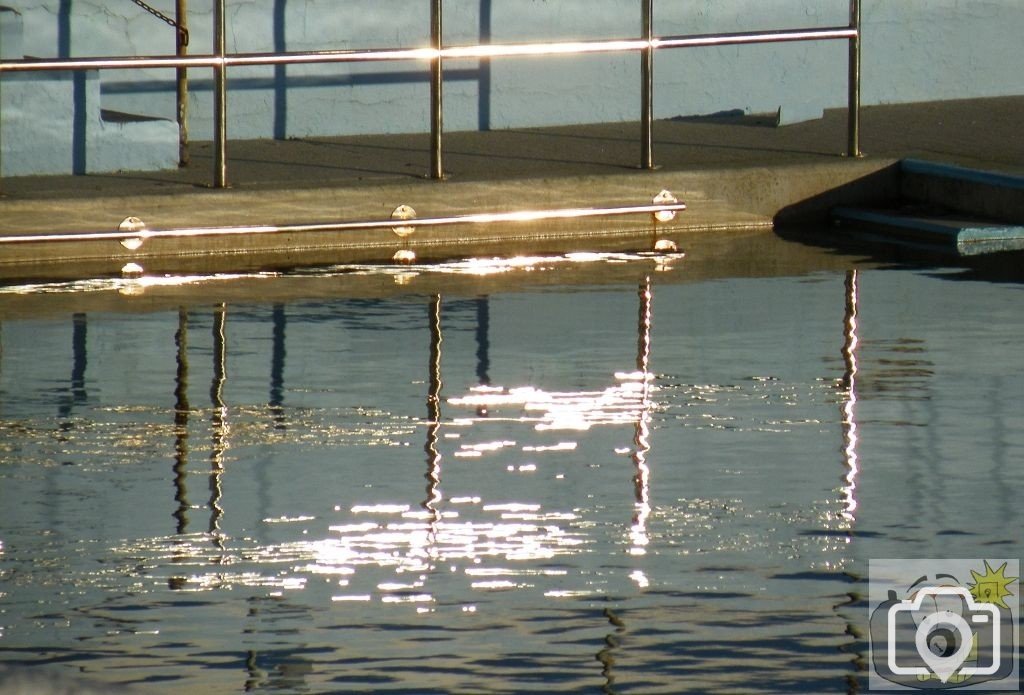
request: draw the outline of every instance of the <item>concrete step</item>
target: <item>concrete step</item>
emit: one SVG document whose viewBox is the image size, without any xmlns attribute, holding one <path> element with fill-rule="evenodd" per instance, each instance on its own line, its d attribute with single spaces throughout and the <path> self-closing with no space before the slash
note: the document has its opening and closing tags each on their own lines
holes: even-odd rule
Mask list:
<svg viewBox="0 0 1024 695">
<path fill-rule="evenodd" d="M 917 208 L 891 209 L 877 209 L 846 207 L 838 207 L 833 212 L 833 217 L 842 226 L 856 230 L 865 230 L 883 234 L 890 240 L 925 244 L 950 250 L 961 256 L 972 256 L 991 253 L 1024 250 L 1024 226 L 983 219 L 965 217 L 959 214 L 923 211 Z"/>
<path fill-rule="evenodd" d="M 943 209 L 968 215 L 1015 223 L 1024 223 L 1024 177 L 971 169 L 952 165 L 913 159 L 903 159 L 900 164 L 901 193 L 905 200 L 927 205 L 939 206 Z"/>
<path fill-rule="evenodd" d="M 1024 177 L 982 171 L 906 158 L 899 163 L 899 185 L 900 203 L 887 207 L 840 206 L 833 209 L 832 217 L 843 228 L 853 231 L 869 232 L 872 238 L 890 242 L 920 244 L 966 256 L 1024 250 Z"/>
</svg>

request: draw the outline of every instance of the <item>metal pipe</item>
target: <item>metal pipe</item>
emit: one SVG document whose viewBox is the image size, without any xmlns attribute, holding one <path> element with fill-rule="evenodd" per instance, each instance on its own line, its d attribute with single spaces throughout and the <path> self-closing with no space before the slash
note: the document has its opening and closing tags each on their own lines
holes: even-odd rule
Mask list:
<svg viewBox="0 0 1024 695">
<path fill-rule="evenodd" d="M 641 51 L 641 167 L 645 169 L 653 169 L 653 71 L 654 67 L 653 28 L 653 0 L 641 0 L 642 6 L 641 28 L 644 41 L 648 44 Z"/>
<path fill-rule="evenodd" d="M 848 157 L 862 157 L 860 146 L 860 113 L 861 91 L 861 36 L 862 16 L 860 0 L 850 0 L 850 27 L 855 33 L 849 40 L 848 115 Z"/>
<path fill-rule="evenodd" d="M 215 150 L 214 165 L 214 188 L 227 188 L 227 155 L 226 151 L 227 133 L 226 120 L 227 116 L 226 51 L 225 0 L 215 0 L 213 17 L 214 25 L 214 50 L 218 61 L 214 66 L 214 146 Z"/>
<path fill-rule="evenodd" d="M 742 32 L 722 34 L 694 35 L 662 38 L 653 40 L 654 48 L 709 47 L 716 46 L 820 40 L 847 39 L 856 36 L 856 31 L 849 27 L 832 27 L 829 28 L 786 30 L 759 32 Z"/>
<path fill-rule="evenodd" d="M 231 54 L 222 57 L 215 54 L 196 54 L 188 56 L 139 56 L 87 57 L 68 59 L 29 59 L 14 61 L 0 62 L 0 73 L 13 72 L 78 71 L 82 70 L 164 68 L 216 68 L 222 66 L 246 66 L 397 61 L 409 60 L 430 62 L 439 52 L 429 48 L 414 49 L 371 49 L 303 52 Z"/>
<path fill-rule="evenodd" d="M 190 161 L 190 156 L 188 144 L 188 105 L 189 101 L 187 69 L 179 66 L 176 70 L 176 113 L 179 132 L 179 166 L 183 167 L 188 165 Z M 175 10 L 176 8 L 175 21 L 177 25 L 176 38 L 176 57 L 184 57 L 187 53 L 189 40 L 187 10 L 187 0 L 176 0 Z"/>
<path fill-rule="evenodd" d="M 680 212 L 686 209 L 685 203 L 673 203 L 597 208 L 574 208 L 484 213 L 428 218 L 397 219 L 283 225 L 256 225 L 217 227 L 196 227 L 160 230 L 142 230 L 135 232 L 93 232 L 12 236 L 0 236 L 0 245 L 26 243 L 143 240 L 158 238 L 175 238 L 230 235 L 323 232 L 381 229 L 392 230 L 396 227 L 436 227 L 466 224 L 482 225 L 500 223 L 528 222 L 561 219 L 575 219 L 632 214 L 653 214 L 659 212 Z"/>
<path fill-rule="evenodd" d="M 93 70 L 106 69 L 183 68 L 213 68 L 222 61 L 211 55 L 194 55 L 188 57 L 166 56 L 103 57 L 89 58 L 59 59 L 29 59 L 18 61 L 0 62 L 0 76 L 4 73 Z"/>
<path fill-rule="evenodd" d="M 436 54 L 431 61 L 430 94 L 431 129 L 431 162 L 430 177 L 436 180 L 444 179 L 442 152 L 443 115 L 443 69 L 442 60 L 443 28 L 442 23 L 443 17 L 442 0 L 431 0 L 430 32 L 431 36 L 431 45 Z"/>
<path fill-rule="evenodd" d="M 649 41 L 640 39 L 603 40 L 530 44 L 490 44 L 443 48 L 389 49 L 374 49 L 273 53 L 256 53 L 213 55 L 126 57 L 100 57 L 92 58 L 29 60 L 0 62 L 0 72 L 152 68 L 207 68 L 289 64 L 344 63 L 378 61 L 432 61 L 439 56 L 444 59 L 473 59 L 501 57 L 562 55 L 640 51 L 650 47 L 655 49 L 716 46 L 800 41 L 852 39 L 857 37 L 858 31 L 850 26 L 829 28 L 708 35 L 697 35 L 656 38 Z"/>
</svg>

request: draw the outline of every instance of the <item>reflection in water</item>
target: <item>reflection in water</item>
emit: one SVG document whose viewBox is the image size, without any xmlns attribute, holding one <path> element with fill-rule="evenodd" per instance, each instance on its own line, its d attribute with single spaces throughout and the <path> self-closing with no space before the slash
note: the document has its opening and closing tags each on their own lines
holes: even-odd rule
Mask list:
<svg viewBox="0 0 1024 695">
<path fill-rule="evenodd" d="M 489 298 L 485 296 L 475 299 L 476 313 L 476 333 L 477 349 L 476 353 L 477 363 L 476 371 L 478 385 L 487 386 L 491 384 L 490 371 L 489 343 L 490 321 L 490 305 Z"/>
<path fill-rule="evenodd" d="M 74 313 L 72 320 L 72 355 L 73 359 L 70 380 L 70 387 L 66 396 L 62 399 L 58 410 L 59 416 L 63 421 L 61 426 L 63 431 L 69 429 L 72 425 L 67 421 L 70 417 L 75 406 L 85 404 L 88 399 L 85 376 L 88 363 L 87 348 L 88 321 L 86 315 L 81 313 Z"/>
<path fill-rule="evenodd" d="M 187 497 L 187 477 L 189 425 L 190 406 L 188 396 L 188 310 L 182 306 L 178 313 L 178 327 L 175 335 L 176 355 L 175 402 L 174 416 L 175 432 L 175 451 L 173 472 L 174 478 L 176 509 L 173 515 L 177 521 L 176 534 L 187 534 L 190 504 Z"/>
<path fill-rule="evenodd" d="M 88 361 L 87 356 L 87 318 L 85 314 L 76 313 L 73 318 L 73 368 L 71 378 L 71 391 L 73 403 L 83 403 L 88 399 L 85 387 L 85 375 Z"/>
<path fill-rule="evenodd" d="M 102 315 L 76 316 L 69 350 L 66 325 L 41 347 L 38 360 L 73 365 L 52 392 L 52 373 L 22 375 L 19 349 L 42 321 L 4 322 L 0 405 L 11 424 L 0 423 L 0 661 L 74 669 L 148 691 L 476 692 L 855 692 L 862 674 L 855 661 L 862 618 L 849 577 L 863 573 L 863 557 L 908 546 L 939 551 L 991 539 L 1013 550 L 1020 515 L 1012 505 L 959 520 L 958 534 L 936 538 L 907 505 L 893 503 L 900 480 L 920 477 L 905 461 L 925 434 L 938 440 L 924 459 L 950 484 L 933 495 L 952 506 L 963 502 L 952 484 L 969 488 L 973 500 L 995 487 L 1019 488 L 1019 467 L 1008 465 L 996 477 L 961 465 L 967 454 L 989 455 L 988 442 L 937 439 L 974 418 L 997 423 L 998 457 L 1020 460 L 1011 398 L 994 398 L 967 378 L 949 384 L 935 374 L 949 374 L 958 348 L 954 331 L 929 333 L 927 324 L 905 326 L 871 301 L 871 341 L 863 341 L 860 310 L 877 294 L 891 295 L 886 274 L 846 274 L 841 380 L 836 375 L 840 275 L 675 284 L 646 266 L 623 284 L 483 294 L 476 284 L 471 302 L 405 295 L 361 303 L 346 299 L 232 310 L 231 346 L 227 344 L 227 306 L 212 315 L 212 379 L 198 309 L 139 315 L 131 331 L 145 347 L 174 339 L 175 367 L 148 359 L 163 381 L 148 383 L 110 355 L 125 325 Z M 502 347 L 500 373 L 525 375 L 510 388 L 492 384 L 491 348 Z M 209 510 L 189 502 L 189 474 L 209 480 Z M 993 331 L 997 356 L 1019 341 L 1021 325 Z M 189 381 L 209 384 L 210 415 L 189 400 Z M 956 409 L 963 392 L 985 399 L 993 411 L 979 414 Z M 859 457 L 895 462 L 863 474 Z M 653 300 L 658 293 L 657 362 L 653 359 Z M 141 500 L 159 499 L 166 511 L 151 515 Z M 327 328 L 344 316 L 342 339 Z M 927 411 L 907 410 L 928 395 Z M 1008 378 L 1002 362 L 988 377 Z"/>
<path fill-rule="evenodd" d="M 840 421 L 843 438 L 843 459 L 846 469 L 841 487 L 842 494 L 840 515 L 845 523 L 847 533 L 852 534 L 857 517 L 857 480 L 860 472 L 858 456 L 858 427 L 856 418 L 858 362 L 857 351 L 859 343 L 858 322 L 859 299 L 858 292 L 858 270 L 852 269 L 847 271 L 844 284 L 845 293 L 842 354 L 844 369 L 841 385 L 843 396 Z M 859 603 L 857 594 L 848 592 L 845 600 L 835 605 L 834 609 L 839 617 L 847 616 L 846 634 L 857 636 L 860 631 L 853 616 Z M 841 646 L 842 651 L 851 655 L 859 671 L 866 670 L 867 655 L 857 643 Z M 845 675 L 848 695 L 854 695 L 861 690 L 854 674 Z"/>
<path fill-rule="evenodd" d="M 227 376 L 227 348 L 225 331 L 226 317 L 226 308 L 224 304 L 220 304 L 214 313 L 213 329 L 213 375 L 210 392 L 212 406 L 212 430 L 211 471 L 209 480 L 210 496 L 209 505 L 211 513 L 208 531 L 215 546 L 224 551 L 224 535 L 220 529 L 224 511 L 221 505 L 222 495 L 222 478 L 224 471 L 224 459 L 230 431 L 227 406 L 223 397 L 223 391 Z"/>
<path fill-rule="evenodd" d="M 601 675 L 604 679 L 602 686 L 602 692 L 611 695 L 615 693 L 614 686 L 616 679 L 613 671 L 616 664 L 616 650 L 620 649 L 621 638 L 626 629 L 625 625 L 619 616 L 611 608 L 604 608 L 603 615 L 615 629 L 604 636 L 604 647 L 594 656 L 602 665 Z"/>
<path fill-rule="evenodd" d="M 635 425 L 641 405 L 642 381 L 635 371 L 615 373 L 617 384 L 598 391 L 549 391 L 531 386 L 505 388 L 499 387 L 474 387 L 468 395 L 446 399 L 449 405 L 473 407 L 478 413 L 482 408 L 490 417 L 500 408 L 520 408 L 523 413 L 514 418 L 514 422 L 531 423 L 537 431 L 588 431 L 597 426 L 623 424 Z M 480 448 L 465 447 L 457 456 L 475 457 L 480 455 Z M 569 447 L 571 442 L 562 442 L 558 446 Z"/>
<path fill-rule="evenodd" d="M 636 378 L 640 380 L 640 396 L 634 436 L 635 447 L 632 456 L 635 468 L 634 482 L 635 488 L 635 510 L 630 535 L 632 545 L 630 552 L 635 555 L 645 554 L 649 540 L 647 532 L 647 520 L 651 512 L 650 499 L 650 468 L 647 462 L 647 456 L 650 449 L 650 429 L 651 413 L 650 388 L 654 375 L 650 373 L 652 310 L 652 290 L 648 276 L 640 285 L 638 293 L 639 301 L 637 340 Z M 641 587 L 647 585 L 647 579 L 638 569 L 632 577 Z"/>
<path fill-rule="evenodd" d="M 842 350 L 845 369 L 842 384 L 845 399 L 843 403 L 841 422 L 844 442 L 843 453 L 847 470 L 844 477 L 842 518 L 851 525 L 856 519 L 857 502 L 856 493 L 859 466 L 857 450 L 858 440 L 856 415 L 855 411 L 857 400 L 857 382 L 858 312 L 858 271 L 854 269 L 847 272 L 845 283 L 846 294 L 844 324 L 844 342 Z"/>
<path fill-rule="evenodd" d="M 430 515 L 432 537 L 436 532 L 435 525 L 440 519 L 439 505 L 443 498 L 439 488 L 441 477 L 441 455 L 437 447 L 441 418 L 440 394 L 442 389 L 441 372 L 441 296 L 433 296 L 429 305 L 429 332 L 430 338 L 428 367 L 427 422 L 426 441 L 424 449 L 427 456 L 426 489 L 426 498 L 421 505 Z"/>
<path fill-rule="evenodd" d="M 244 692 L 251 692 L 257 689 L 258 687 L 267 683 L 267 672 L 258 666 L 258 653 L 254 650 L 248 650 L 246 656 L 246 668 L 248 677 L 243 686 Z"/>
<path fill-rule="evenodd" d="M 284 382 L 284 372 L 286 353 L 285 335 L 286 331 L 286 317 L 284 305 L 274 304 L 272 311 L 272 326 L 273 324 L 269 405 L 269 409 L 275 425 L 275 429 L 284 430 L 286 426 L 285 412 L 283 407 L 285 387 Z"/>
<path fill-rule="evenodd" d="M 490 373 L 490 344 L 489 340 L 490 328 L 490 305 L 489 298 L 485 296 L 476 299 L 476 342 L 477 346 L 476 355 L 477 364 L 476 373 L 478 386 L 485 388 L 490 386 L 491 382 Z M 476 416 L 482 418 L 488 416 L 487 405 L 480 405 L 476 411 Z"/>
</svg>

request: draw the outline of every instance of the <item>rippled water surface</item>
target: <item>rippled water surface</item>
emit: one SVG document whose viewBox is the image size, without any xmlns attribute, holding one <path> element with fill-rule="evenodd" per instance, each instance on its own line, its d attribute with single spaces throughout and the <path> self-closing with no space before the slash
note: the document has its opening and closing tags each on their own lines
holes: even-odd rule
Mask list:
<svg viewBox="0 0 1024 695">
<path fill-rule="evenodd" d="M 0 300 L 0 662 L 99 685 L 125 684 L 146 692 L 330 691 L 461 692 L 848 692 L 865 683 L 866 566 L 870 557 L 1021 557 L 1019 490 L 1024 486 L 1024 319 L 1022 286 L 953 270 L 876 268 L 825 256 L 730 278 L 700 273 L 700 257 L 665 261 L 639 256 L 580 256 L 408 269 L 339 268 L 290 275 L 118 281 L 2 289 Z"/>
</svg>

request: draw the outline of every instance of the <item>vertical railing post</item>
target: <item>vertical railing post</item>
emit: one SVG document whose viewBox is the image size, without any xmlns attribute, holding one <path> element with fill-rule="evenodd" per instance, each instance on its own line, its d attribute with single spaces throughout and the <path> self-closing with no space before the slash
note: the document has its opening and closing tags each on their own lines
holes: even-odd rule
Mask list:
<svg viewBox="0 0 1024 695">
<path fill-rule="evenodd" d="M 654 62 L 653 31 L 653 0 L 641 0 L 642 8 L 642 39 L 648 43 L 641 53 L 641 169 L 655 169 L 653 161 L 653 66 Z"/>
<path fill-rule="evenodd" d="M 3 129 L 2 97 L 2 93 L 0 93 L 0 196 L 3 196 L 3 137 L 2 133 Z M 0 68 L 0 92 L 2 92 L 2 87 L 4 71 Z M 0 53 L 0 62 L 3 62 L 5 59 L 1 50 Z"/>
<path fill-rule="evenodd" d="M 177 122 L 179 130 L 179 167 L 188 166 L 190 160 L 188 145 L 188 80 L 186 68 L 176 68 L 176 106 Z M 186 56 L 189 38 L 187 12 L 187 0 L 176 0 L 176 10 L 175 19 L 177 32 L 176 39 L 176 56 L 180 58 Z"/>
<path fill-rule="evenodd" d="M 226 144 L 227 136 L 226 118 L 227 104 L 226 69 L 224 58 L 226 54 L 225 7 L 225 0 L 215 0 L 213 16 L 214 20 L 214 53 L 221 61 L 214 69 L 214 126 L 215 130 L 214 139 L 215 154 L 214 161 L 214 188 L 227 188 Z"/>
<path fill-rule="evenodd" d="M 443 44 L 442 31 L 442 0 L 431 0 L 430 17 L 430 25 L 431 45 L 438 53 L 431 63 L 430 94 L 431 129 L 431 162 L 430 177 L 439 180 L 444 178 L 442 151 L 443 113 L 443 67 L 440 53 Z"/>
<path fill-rule="evenodd" d="M 2 133 L 3 129 L 2 97 L 2 93 L 0 93 L 0 197 L 3 193 L 3 137 Z M 0 68 L 0 92 L 2 92 L 3 75 L 4 71 Z M 4 60 L 2 54 L 0 54 L 0 63 Z"/>
<path fill-rule="evenodd" d="M 863 156 L 860 148 L 860 113 L 861 91 L 861 46 L 862 16 L 860 0 L 850 0 L 850 28 L 854 30 L 855 34 L 849 41 L 848 113 L 848 157 L 858 157 Z"/>
</svg>

